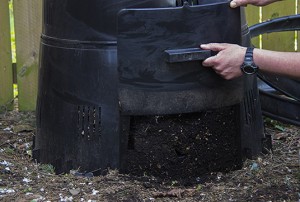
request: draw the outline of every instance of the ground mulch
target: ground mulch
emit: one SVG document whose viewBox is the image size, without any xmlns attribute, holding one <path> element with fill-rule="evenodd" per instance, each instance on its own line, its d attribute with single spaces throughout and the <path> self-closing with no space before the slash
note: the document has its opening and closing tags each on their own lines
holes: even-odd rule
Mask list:
<svg viewBox="0 0 300 202">
<path fill-rule="evenodd" d="M 52 165 L 41 165 L 33 161 L 31 157 L 32 138 L 35 134 L 35 118 L 34 113 L 21 113 L 17 111 L 0 113 L 0 201 L 123 201 L 299 201 L 300 187 L 300 127 L 288 125 L 265 118 L 266 132 L 273 137 L 273 151 L 251 160 L 245 160 L 242 169 L 226 172 L 215 172 L 200 176 L 191 184 L 183 184 L 178 180 L 165 180 L 149 175 L 137 176 L 120 174 L 115 170 L 109 170 L 108 175 L 92 177 L 76 175 L 76 171 L 61 175 L 55 175 Z"/>
</svg>

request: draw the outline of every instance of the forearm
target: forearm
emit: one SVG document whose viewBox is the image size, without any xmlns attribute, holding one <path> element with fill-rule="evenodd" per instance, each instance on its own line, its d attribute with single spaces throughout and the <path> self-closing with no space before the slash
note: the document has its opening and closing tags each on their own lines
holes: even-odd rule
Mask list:
<svg viewBox="0 0 300 202">
<path fill-rule="evenodd" d="M 260 71 L 271 72 L 275 74 L 284 75 L 291 77 L 296 77 L 300 78 L 300 52 L 278 52 L 266 50 L 258 49 L 254 49 L 254 61 L 257 66 L 259 66 L 260 70 Z"/>
</svg>

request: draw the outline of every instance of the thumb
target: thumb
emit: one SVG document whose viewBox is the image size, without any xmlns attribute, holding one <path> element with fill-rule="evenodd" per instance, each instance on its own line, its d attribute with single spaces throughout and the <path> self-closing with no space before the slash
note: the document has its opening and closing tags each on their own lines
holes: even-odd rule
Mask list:
<svg viewBox="0 0 300 202">
<path fill-rule="evenodd" d="M 223 43 L 211 43 L 207 44 L 201 44 L 200 47 L 205 50 L 210 50 L 218 52 L 224 50 L 227 46 L 227 44 Z"/>
<path fill-rule="evenodd" d="M 238 6 L 237 2 L 233 0 L 233 1 L 230 2 L 230 7 L 233 8 L 237 8 Z"/>
<path fill-rule="evenodd" d="M 232 0 L 230 3 L 230 7 L 232 8 L 236 8 L 240 6 L 247 6 L 247 2 L 246 4 L 245 1 L 241 0 Z"/>
</svg>

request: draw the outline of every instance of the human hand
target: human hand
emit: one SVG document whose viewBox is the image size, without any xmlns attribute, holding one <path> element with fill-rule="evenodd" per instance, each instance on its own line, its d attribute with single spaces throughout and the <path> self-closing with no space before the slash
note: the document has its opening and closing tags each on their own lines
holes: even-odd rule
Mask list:
<svg viewBox="0 0 300 202">
<path fill-rule="evenodd" d="M 276 1 L 280 1 L 278 0 L 232 0 L 230 3 L 230 7 L 233 8 L 235 8 L 241 6 L 247 6 L 249 4 L 257 6 L 264 6 L 272 3 Z"/>
<path fill-rule="evenodd" d="M 203 61 L 202 65 L 206 67 L 210 67 L 218 74 L 225 79 L 229 80 L 238 77 L 242 75 L 242 72 L 240 68 L 244 60 L 245 54 L 246 52 L 246 48 L 235 44 L 219 43 L 212 43 L 208 44 L 202 44 L 201 47 L 202 49 L 215 51 L 219 53 L 218 54 L 214 56 L 210 57 Z"/>
</svg>

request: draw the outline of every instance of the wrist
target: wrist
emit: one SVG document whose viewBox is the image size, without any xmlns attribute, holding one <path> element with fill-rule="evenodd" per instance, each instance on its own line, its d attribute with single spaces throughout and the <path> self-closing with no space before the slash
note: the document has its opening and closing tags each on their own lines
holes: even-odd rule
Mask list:
<svg viewBox="0 0 300 202">
<path fill-rule="evenodd" d="M 255 64 L 254 59 L 254 48 L 250 47 L 249 46 L 246 50 L 245 56 L 244 57 L 244 61 L 241 66 L 241 70 L 244 74 L 249 75 L 255 74 L 258 70 L 258 66 Z"/>
</svg>

